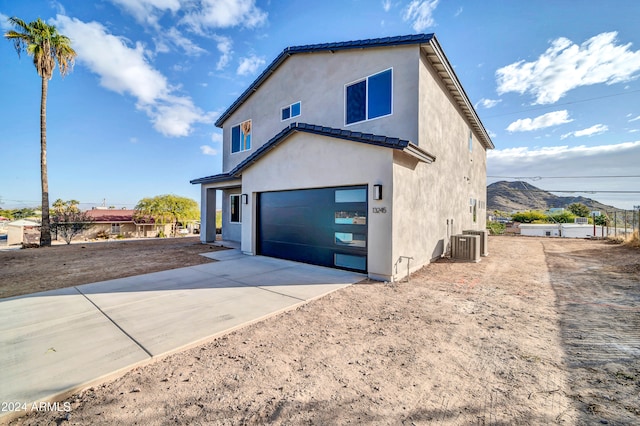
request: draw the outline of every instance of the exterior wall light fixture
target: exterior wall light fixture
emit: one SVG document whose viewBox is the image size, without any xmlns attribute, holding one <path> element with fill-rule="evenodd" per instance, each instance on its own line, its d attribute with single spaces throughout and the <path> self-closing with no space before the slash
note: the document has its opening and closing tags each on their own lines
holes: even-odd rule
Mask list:
<svg viewBox="0 0 640 426">
<path fill-rule="evenodd" d="M 248 195 L 246 194 L 241 194 L 242 204 L 248 204 Z"/>
<path fill-rule="evenodd" d="M 377 184 L 373 186 L 373 199 L 376 200 L 382 200 L 382 185 L 378 184 Z"/>
</svg>

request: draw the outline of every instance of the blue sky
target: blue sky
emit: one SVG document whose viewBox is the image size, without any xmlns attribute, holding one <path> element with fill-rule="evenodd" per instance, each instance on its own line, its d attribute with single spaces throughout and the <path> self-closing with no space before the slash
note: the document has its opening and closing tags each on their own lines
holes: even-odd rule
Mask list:
<svg viewBox="0 0 640 426">
<path fill-rule="evenodd" d="M 32 0 L 26 1 L 0 0 L 0 30 L 7 31 L 7 18 L 14 15 L 29 22 L 40 16 L 71 38 L 78 55 L 74 71 L 63 79 L 55 73 L 48 90 L 48 167 L 51 199 L 77 199 L 86 207 L 102 204 L 131 208 L 143 197 L 172 193 L 199 200 L 199 186 L 190 185 L 188 180 L 221 172 L 221 132 L 213 122 L 286 46 L 434 32 L 496 146 L 488 158 L 488 176 L 526 177 L 528 182 L 545 189 L 579 191 L 640 191 L 640 178 L 600 178 L 596 176 L 640 176 L 640 33 L 637 29 L 640 1 L 597 1 L 541 0 L 537 1 L 373 0 L 274 1 L 248 0 Z M 10 41 L 0 40 L 0 207 L 39 206 L 39 119 L 40 81 L 28 56 L 19 59 Z M 640 193 L 629 194 L 601 192 L 581 194 L 625 209 L 640 204 Z M 488 183 L 502 179 L 489 177 Z"/>
</svg>

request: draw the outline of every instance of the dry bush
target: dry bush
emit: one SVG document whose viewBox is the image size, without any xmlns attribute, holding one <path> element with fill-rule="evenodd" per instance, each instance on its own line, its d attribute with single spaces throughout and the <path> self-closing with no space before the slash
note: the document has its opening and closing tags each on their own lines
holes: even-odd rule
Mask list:
<svg viewBox="0 0 640 426">
<path fill-rule="evenodd" d="M 631 247 L 640 248 L 640 240 L 639 233 L 638 231 L 634 231 L 632 235 L 627 237 L 625 241 L 624 240 L 624 245 L 630 246 Z"/>
</svg>

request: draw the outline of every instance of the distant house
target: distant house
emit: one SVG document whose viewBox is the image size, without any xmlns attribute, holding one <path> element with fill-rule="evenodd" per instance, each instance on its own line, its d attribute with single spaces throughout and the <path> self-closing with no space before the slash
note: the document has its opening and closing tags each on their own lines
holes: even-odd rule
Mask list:
<svg viewBox="0 0 640 426">
<path fill-rule="evenodd" d="M 594 225 L 582 224 L 550 223 L 546 224 L 520 224 L 521 235 L 526 236 L 537 236 L 575 238 L 580 238 L 603 237 L 608 236 L 610 232 L 607 227 L 599 226 L 595 226 L 595 235 L 594 233 Z"/>
<path fill-rule="evenodd" d="M 127 209 L 93 209 L 86 212 L 94 221 L 95 225 L 82 235 L 86 238 L 95 238 L 98 234 L 103 233 L 114 236 L 120 236 L 128 238 L 143 237 L 156 237 L 162 230 L 167 236 L 172 232 L 171 224 L 162 225 L 154 223 L 153 219 L 143 220 L 137 220 L 134 218 L 135 214 L 135 210 Z"/>
<path fill-rule="evenodd" d="M 550 223 L 548 224 L 520 224 L 519 227 L 521 235 L 526 236 L 536 236 L 561 237 L 559 224 Z"/>
</svg>

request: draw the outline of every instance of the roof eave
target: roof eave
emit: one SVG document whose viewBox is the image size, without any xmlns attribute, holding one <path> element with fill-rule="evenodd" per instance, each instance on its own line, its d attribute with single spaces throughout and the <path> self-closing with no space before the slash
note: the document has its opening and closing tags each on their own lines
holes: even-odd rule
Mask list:
<svg viewBox="0 0 640 426">
<path fill-rule="evenodd" d="M 402 151 L 408 154 L 425 163 L 429 164 L 433 163 L 436 159 L 436 157 L 412 143 L 409 143 Z"/>
<path fill-rule="evenodd" d="M 435 35 L 423 46 L 431 48 L 427 52 L 427 58 L 431 61 L 446 87 L 459 106 L 467 117 L 473 128 L 480 137 L 481 142 L 486 149 L 494 149 L 495 147 L 474 108 L 459 80 L 453 68 L 446 57 Z M 438 64 L 443 69 L 439 70 Z"/>
</svg>

